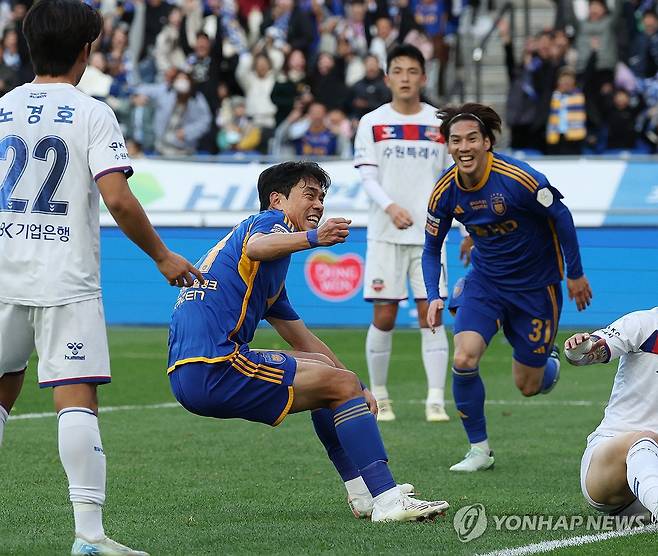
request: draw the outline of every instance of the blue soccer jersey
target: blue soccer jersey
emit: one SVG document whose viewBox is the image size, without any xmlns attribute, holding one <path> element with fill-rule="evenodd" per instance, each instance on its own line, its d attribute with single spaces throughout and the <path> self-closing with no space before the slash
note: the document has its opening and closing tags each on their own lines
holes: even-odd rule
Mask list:
<svg viewBox="0 0 658 556">
<path fill-rule="evenodd" d="M 281 210 L 270 210 L 251 216 L 242 222 L 212 248 L 196 265 L 204 275 L 206 283 L 202 285 L 196 281 L 192 287 L 182 289 L 175 305 L 170 326 L 168 372 L 185 363 L 216 363 L 227 361 L 237 354 L 240 347 L 252 341 L 257 326 L 263 318 L 270 317 L 286 320 L 296 320 L 300 318 L 290 305 L 285 288 L 285 280 L 290 262 L 290 256 L 270 261 L 253 261 L 246 255 L 246 246 L 249 238 L 258 233 L 289 233 L 295 231 L 290 221 Z"/>
<path fill-rule="evenodd" d="M 430 197 L 426 227 L 426 254 L 436 255 L 449 228 L 453 218 L 464 224 L 474 243 L 471 258 L 473 271 L 496 287 L 509 290 L 526 290 L 542 288 L 560 281 L 564 273 L 564 255 L 567 262 L 568 277 L 574 279 L 581 277 L 583 273 L 574 225 L 570 212 L 561 200 L 563 196 L 549 182 L 546 177 L 523 162 L 497 153 L 488 153 L 486 172 L 479 184 L 467 190 L 460 183 L 456 166 L 447 169 L 438 181 Z M 438 298 L 438 265 L 427 264 L 433 257 L 425 257 L 423 266 L 429 302 Z"/>
</svg>

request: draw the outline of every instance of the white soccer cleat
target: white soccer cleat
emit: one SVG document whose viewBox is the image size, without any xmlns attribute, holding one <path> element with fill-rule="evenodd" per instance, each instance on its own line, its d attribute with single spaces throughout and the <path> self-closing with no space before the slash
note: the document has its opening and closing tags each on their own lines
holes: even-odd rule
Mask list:
<svg viewBox="0 0 658 556">
<path fill-rule="evenodd" d="M 433 403 L 428 403 L 425 408 L 426 421 L 431 422 L 447 422 L 451 419 L 446 412 L 443 404 Z"/>
<path fill-rule="evenodd" d="M 71 556 L 149 556 L 147 552 L 132 549 L 113 540 L 107 537 L 98 541 L 88 541 L 80 537 L 76 537 L 71 550 Z"/>
<path fill-rule="evenodd" d="M 450 471 L 463 472 L 473 472 L 481 470 L 493 469 L 494 461 L 493 452 L 487 453 L 480 447 L 472 446 L 462 461 L 450 467 Z"/>
<path fill-rule="evenodd" d="M 351 497 L 349 495 L 347 501 L 354 516 L 358 519 L 366 519 L 371 517 L 373 510 L 373 499 L 369 492 L 365 494 Z M 411 496 L 415 495 L 415 489 L 414 485 L 407 483 L 397 485 L 401 493 Z"/>
<path fill-rule="evenodd" d="M 383 422 L 386 421 L 394 421 L 396 418 L 395 414 L 392 408 L 392 401 L 386 397 L 385 399 L 377 400 L 378 410 L 377 421 Z"/>
<path fill-rule="evenodd" d="M 429 501 L 417 500 L 407 495 L 403 494 L 396 502 L 386 507 L 381 507 L 381 504 L 375 504 L 372 513 L 372 522 L 396 522 L 419 521 L 431 520 L 437 516 L 444 514 L 449 507 L 448 501 Z"/>
</svg>

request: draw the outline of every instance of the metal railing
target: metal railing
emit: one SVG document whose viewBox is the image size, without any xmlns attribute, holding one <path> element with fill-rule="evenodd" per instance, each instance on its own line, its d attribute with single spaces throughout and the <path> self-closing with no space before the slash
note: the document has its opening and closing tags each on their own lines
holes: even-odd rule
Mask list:
<svg viewBox="0 0 658 556">
<path fill-rule="evenodd" d="M 475 66 L 475 96 L 476 102 L 481 102 L 482 92 L 482 60 L 488 43 L 491 37 L 496 30 L 500 21 L 509 14 L 510 24 L 510 38 L 513 45 L 515 34 L 515 6 L 511 1 L 505 3 L 498 11 L 490 29 L 482 38 L 477 46 L 473 49 L 472 56 L 472 60 Z M 528 12 L 528 8 L 526 5 L 526 27 L 529 27 Z M 526 33 L 529 31 L 526 28 Z"/>
</svg>

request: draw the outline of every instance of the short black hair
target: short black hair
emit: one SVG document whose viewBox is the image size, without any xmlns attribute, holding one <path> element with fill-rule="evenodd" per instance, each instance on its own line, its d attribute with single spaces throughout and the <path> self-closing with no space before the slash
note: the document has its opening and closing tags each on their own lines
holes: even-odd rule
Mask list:
<svg viewBox="0 0 658 556">
<path fill-rule="evenodd" d="M 316 181 L 325 193 L 329 187 L 331 182 L 329 175 L 315 162 L 307 161 L 288 161 L 269 167 L 260 174 L 257 187 L 260 201 L 260 212 L 270 209 L 270 194 L 273 192 L 278 192 L 283 194 L 287 198 L 295 185 L 301 180 L 305 181 L 310 179 Z"/>
<path fill-rule="evenodd" d="M 393 60 L 400 57 L 408 57 L 418 61 L 421 67 L 422 73 L 425 74 L 425 58 L 419 49 L 413 45 L 404 43 L 396 46 L 391 50 L 387 57 L 387 62 L 386 71 L 388 72 Z"/>
<path fill-rule="evenodd" d="M 436 116 L 442 120 L 440 130 L 443 136 L 448 140 L 450 133 L 450 129 L 452 124 L 462 120 L 469 120 L 477 122 L 483 136 L 489 138 L 491 145 L 489 150 L 493 150 L 496 140 L 495 133 L 500 133 L 502 124 L 500 116 L 489 106 L 477 103 L 468 103 L 458 106 L 449 106 L 437 111 Z"/>
<path fill-rule="evenodd" d="M 60 76 L 69 72 L 83 48 L 87 45 L 93 43 L 100 34 L 102 27 L 102 17 L 98 12 L 80 0 L 38 0 L 26 14 L 23 24 L 23 32 L 28 44 L 34 71 L 36 75 Z"/>
</svg>

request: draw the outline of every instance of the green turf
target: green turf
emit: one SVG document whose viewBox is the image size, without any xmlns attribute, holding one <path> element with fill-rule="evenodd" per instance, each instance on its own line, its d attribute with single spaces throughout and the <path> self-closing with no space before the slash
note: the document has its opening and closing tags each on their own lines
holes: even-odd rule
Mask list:
<svg viewBox="0 0 658 556">
<path fill-rule="evenodd" d="M 489 399 L 510 402 L 488 405 L 489 435 L 496 454 L 496 470 L 470 475 L 451 474 L 447 468 L 462 457 L 468 445 L 452 404 L 447 408 L 453 419 L 449 424 L 426 424 L 421 401 L 426 390 L 417 331 L 396 332 L 389 385 L 399 420 L 381 426 L 396 478 L 414 483 L 422 496 L 446 499 L 453 505 L 446 518 L 427 524 L 373 524 L 353 518 L 345 502 L 344 490 L 314 435 L 308 414 L 293 415 L 277 429 L 239 421 L 220 421 L 196 417 L 179 408 L 141 409 L 103 413 L 100 419 L 108 466 L 108 498 L 105 511 L 106 531 L 117 540 L 149 550 L 153 555 L 232 554 L 472 554 L 590 533 L 582 527 L 574 531 L 495 531 L 492 515 L 596 515 L 581 498 L 579 483 L 579 464 L 585 438 L 600 420 L 614 374 L 614 367 L 575 368 L 564 365 L 560 384 L 551 395 L 525 400 L 514 387 L 511 375 L 511 349 L 497 336 L 481 365 Z M 0 457 L 0 554 L 67 554 L 72 540 L 72 523 L 65 478 L 58 459 L 55 418 L 10 421 Z M 166 353 L 166 331 L 159 329 L 111 329 L 110 340 L 114 381 L 99 390 L 102 406 L 154 404 L 173 401 L 164 372 Z M 364 331 L 318 331 L 345 363 L 365 377 Z M 452 523 L 456 509 L 477 502 L 484 504 L 491 524 L 483 536 L 466 544 L 459 542 Z M 560 550 L 559 554 L 655 554 L 653 534 L 601 542 L 582 549 Z M 14 413 L 52 411 L 50 392 L 37 389 L 35 373 L 32 369 Z M 270 331 L 264 330 L 258 334 L 254 347 L 284 348 Z M 590 400 L 594 405 L 555 405 L 564 400 Z"/>
</svg>

